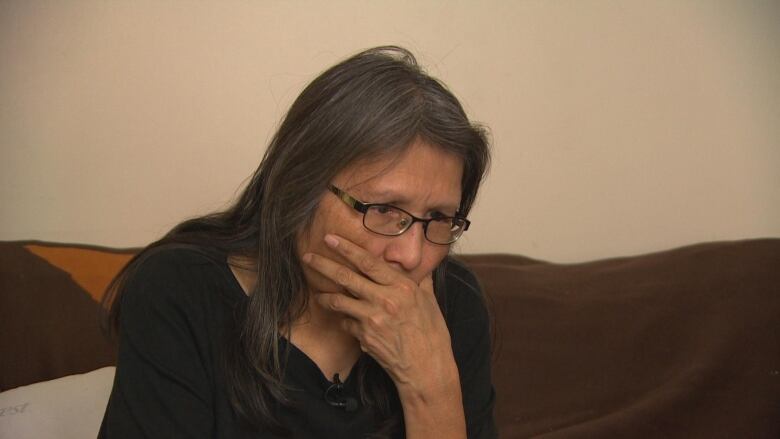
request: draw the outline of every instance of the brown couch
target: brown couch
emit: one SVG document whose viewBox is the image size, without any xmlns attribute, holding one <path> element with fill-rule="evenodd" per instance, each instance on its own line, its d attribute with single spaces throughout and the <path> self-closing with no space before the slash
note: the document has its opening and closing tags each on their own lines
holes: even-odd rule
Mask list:
<svg viewBox="0 0 780 439">
<path fill-rule="evenodd" d="M 462 259 L 478 274 L 491 303 L 496 325 L 494 379 L 498 397 L 496 415 L 502 437 L 724 437 L 780 438 L 780 238 L 731 242 L 706 243 L 658 253 L 577 264 L 554 264 L 513 255 L 462 255 Z M 98 331 L 98 302 L 107 283 L 135 251 L 26 241 L 0 243 L 0 391 L 44 380 L 90 371 L 113 363 L 113 347 Z"/>
</svg>

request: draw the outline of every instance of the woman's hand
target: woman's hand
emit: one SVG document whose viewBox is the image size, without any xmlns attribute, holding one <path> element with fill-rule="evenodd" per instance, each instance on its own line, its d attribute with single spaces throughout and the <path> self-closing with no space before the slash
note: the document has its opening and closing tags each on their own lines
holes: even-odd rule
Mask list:
<svg viewBox="0 0 780 439">
<path fill-rule="evenodd" d="M 325 242 L 347 260 L 355 269 L 317 254 L 306 254 L 303 259 L 311 267 L 344 288 L 349 294 L 321 292 L 314 297 L 324 308 L 344 314 L 343 328 L 358 340 L 362 349 L 374 358 L 388 373 L 396 385 L 403 407 L 408 430 L 420 427 L 420 434 L 436 430 L 440 436 L 442 431 L 457 427 L 456 431 L 465 431 L 459 377 L 451 345 L 450 335 L 434 294 L 432 280 L 430 274 L 419 284 L 357 245 L 341 237 L 326 235 Z"/>
</svg>

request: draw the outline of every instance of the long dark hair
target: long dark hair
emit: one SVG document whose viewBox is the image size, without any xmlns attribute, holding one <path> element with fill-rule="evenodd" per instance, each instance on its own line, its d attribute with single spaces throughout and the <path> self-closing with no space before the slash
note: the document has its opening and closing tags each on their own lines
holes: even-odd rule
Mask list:
<svg viewBox="0 0 780 439">
<path fill-rule="evenodd" d="M 295 100 L 272 139 L 259 166 L 238 198 L 227 210 L 183 222 L 138 254 L 113 281 L 103 302 L 111 325 L 116 331 L 120 310 L 120 296 L 139 265 L 160 247 L 179 246 L 207 249 L 209 253 L 252 261 L 248 268 L 257 272 L 257 282 L 244 306 L 237 313 L 233 337 L 228 342 L 223 357 L 228 396 L 238 417 L 253 427 L 284 431 L 274 414 L 274 406 L 288 404 L 282 378 L 285 363 L 278 346 L 280 327 L 287 329 L 306 307 L 306 282 L 296 250 L 297 234 L 307 228 L 331 179 L 343 169 L 358 160 L 379 157 L 397 157 L 417 138 L 463 159 L 461 214 L 468 214 L 489 163 L 489 149 L 485 129 L 470 122 L 458 100 L 444 85 L 424 72 L 409 51 L 397 46 L 375 47 L 359 53 L 328 69 L 311 82 Z M 386 426 L 399 417 L 391 408 L 395 392 L 391 381 L 375 362 L 367 361 L 358 374 L 362 400 L 376 409 Z M 443 294 L 443 265 L 436 269 L 437 296 Z"/>
</svg>

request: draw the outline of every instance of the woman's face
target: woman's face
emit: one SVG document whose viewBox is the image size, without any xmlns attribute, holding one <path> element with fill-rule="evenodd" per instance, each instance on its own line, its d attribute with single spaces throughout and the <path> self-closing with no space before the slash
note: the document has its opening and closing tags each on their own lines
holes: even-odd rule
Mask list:
<svg viewBox="0 0 780 439">
<path fill-rule="evenodd" d="M 427 218 L 438 212 L 450 216 L 454 215 L 460 205 L 463 164 L 461 158 L 417 140 L 398 158 L 386 158 L 349 166 L 336 175 L 331 183 L 362 202 L 390 204 L 401 208 L 418 217 Z M 334 234 L 354 242 L 418 283 L 431 273 L 448 252 L 450 246 L 433 244 L 425 239 L 422 223 L 415 223 L 402 235 L 393 237 L 380 235 L 367 230 L 362 224 L 363 214 L 346 204 L 329 191 L 325 191 L 310 227 L 298 237 L 299 257 L 308 252 L 322 255 L 355 269 L 323 242 L 325 234 Z M 308 285 L 313 292 L 320 291 L 335 292 L 344 290 L 330 280 L 304 265 L 304 270 Z"/>
</svg>

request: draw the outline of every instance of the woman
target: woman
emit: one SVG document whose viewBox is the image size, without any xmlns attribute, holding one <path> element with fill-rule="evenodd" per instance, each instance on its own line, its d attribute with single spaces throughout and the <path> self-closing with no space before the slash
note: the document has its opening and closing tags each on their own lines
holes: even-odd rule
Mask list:
<svg viewBox="0 0 780 439">
<path fill-rule="evenodd" d="M 483 130 L 469 122 L 457 99 L 437 81 L 424 73 L 406 49 L 381 47 L 362 52 L 321 73 L 296 99 L 272 140 L 257 171 L 235 204 L 226 211 L 184 222 L 135 257 L 110 287 L 111 319 L 119 335 L 118 371 L 99 437 L 408 437 L 495 437 L 491 378 L 489 320 L 475 278 L 463 267 L 447 259 L 450 246 L 469 227 L 468 214 L 489 161 L 488 145 Z"/>
</svg>

